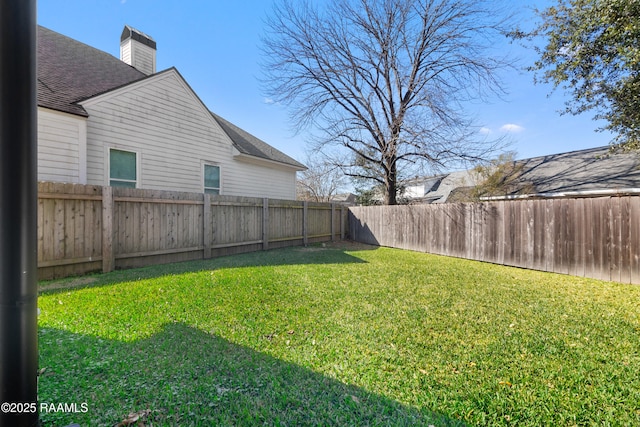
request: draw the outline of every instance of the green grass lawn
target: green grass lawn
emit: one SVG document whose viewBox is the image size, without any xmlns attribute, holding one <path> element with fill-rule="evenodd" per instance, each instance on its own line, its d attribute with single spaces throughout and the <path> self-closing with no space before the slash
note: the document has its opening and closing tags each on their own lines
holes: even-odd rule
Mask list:
<svg viewBox="0 0 640 427">
<path fill-rule="evenodd" d="M 137 412 L 146 426 L 272 425 L 277 426 L 318 425 L 500 425 L 507 426 L 640 425 L 640 287 L 523 270 L 393 249 L 338 244 L 334 247 L 292 248 L 203 261 L 116 272 L 79 279 L 41 283 L 39 334 L 40 361 L 39 400 L 46 403 L 87 403 L 85 413 L 40 413 L 44 426 L 63 426 L 75 421 L 84 426 L 112 426 Z"/>
</svg>

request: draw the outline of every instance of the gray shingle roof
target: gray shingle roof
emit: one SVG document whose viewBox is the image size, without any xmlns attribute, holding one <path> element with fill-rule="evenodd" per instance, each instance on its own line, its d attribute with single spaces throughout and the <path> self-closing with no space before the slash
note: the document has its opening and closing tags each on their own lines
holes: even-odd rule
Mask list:
<svg viewBox="0 0 640 427">
<path fill-rule="evenodd" d="M 38 106 L 86 117 L 87 113 L 78 102 L 149 77 L 110 54 L 38 25 L 38 44 L 37 48 Z M 244 154 L 290 165 L 296 168 L 305 169 L 305 166 L 261 140 L 218 116 L 212 113 L 214 117 L 239 151 Z"/>
<path fill-rule="evenodd" d="M 143 73 L 109 54 L 46 28 L 39 26 L 38 31 L 37 55 L 38 65 L 37 71 L 38 81 L 38 105 L 43 107 L 83 116 L 87 116 L 86 110 L 76 102 L 116 88 L 146 77 Z"/>
<path fill-rule="evenodd" d="M 237 150 L 241 153 L 278 162 L 283 163 L 302 169 L 307 169 L 304 165 L 261 140 L 212 112 L 212 115 L 232 141 Z"/>
<path fill-rule="evenodd" d="M 548 193 L 605 190 L 621 190 L 635 188 L 640 188 L 640 157 L 638 153 L 630 152 L 609 153 L 609 146 L 595 148 L 537 157 L 518 161 L 515 163 L 522 166 L 520 180 L 532 184 L 538 193 Z"/>
</svg>

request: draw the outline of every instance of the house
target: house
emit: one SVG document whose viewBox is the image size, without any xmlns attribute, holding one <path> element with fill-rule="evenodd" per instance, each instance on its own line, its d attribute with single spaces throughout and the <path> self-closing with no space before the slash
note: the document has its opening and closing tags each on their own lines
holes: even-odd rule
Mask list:
<svg viewBox="0 0 640 427">
<path fill-rule="evenodd" d="M 457 172 L 446 173 L 428 177 L 416 178 L 403 182 L 404 190 L 403 199 L 410 203 L 443 203 L 447 201 L 451 193 L 458 188 L 472 186 L 475 181 L 475 177 L 471 171 L 455 171 Z"/>
<path fill-rule="evenodd" d="M 128 26 L 124 27 L 120 40 L 120 59 L 73 39 L 40 26 L 38 30 L 38 180 L 97 185 L 121 186 L 148 189 L 195 192 L 229 195 L 295 199 L 296 172 L 304 170 L 305 166 L 261 140 L 210 111 L 175 68 L 156 72 L 156 42 L 149 36 Z"/>
<path fill-rule="evenodd" d="M 640 194 L 640 154 L 633 152 L 611 152 L 609 146 L 594 148 L 513 161 L 500 170 L 500 180 L 510 183 L 479 198 L 486 200 L 529 198 L 576 197 L 623 194 Z M 405 196 L 411 203 L 443 203 L 469 200 L 469 194 L 474 187 L 483 184 L 484 177 L 475 171 L 469 170 L 423 178 L 417 178 L 406 182 Z M 498 170 L 494 168 L 493 174 Z"/>
<path fill-rule="evenodd" d="M 342 193 L 336 194 L 329 200 L 333 203 L 337 203 L 349 206 L 351 205 L 355 205 L 356 201 L 356 195 L 350 192 L 345 192 L 347 193 Z"/>
</svg>

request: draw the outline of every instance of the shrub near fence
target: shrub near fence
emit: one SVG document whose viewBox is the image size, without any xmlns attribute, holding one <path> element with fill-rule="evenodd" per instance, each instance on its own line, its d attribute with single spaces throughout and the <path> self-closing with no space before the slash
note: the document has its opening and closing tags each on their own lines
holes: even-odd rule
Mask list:
<svg viewBox="0 0 640 427">
<path fill-rule="evenodd" d="M 624 196 L 620 197 L 502 201 L 475 203 L 395 206 L 349 207 L 349 228 L 351 237 L 359 242 L 464 258 L 532 269 L 627 283 L 640 284 L 640 196 Z"/>
<path fill-rule="evenodd" d="M 207 258 L 238 253 L 288 246 L 300 245 L 343 238 L 346 231 L 346 208 L 334 204 L 188 193 L 41 182 L 38 185 L 38 274 L 40 279 L 78 275 L 93 271 L 110 271 L 114 269 Z"/>
</svg>

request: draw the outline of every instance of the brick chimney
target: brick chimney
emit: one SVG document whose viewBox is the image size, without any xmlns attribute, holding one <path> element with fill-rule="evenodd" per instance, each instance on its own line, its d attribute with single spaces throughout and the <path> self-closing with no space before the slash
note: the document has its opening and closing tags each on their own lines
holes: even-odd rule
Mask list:
<svg viewBox="0 0 640 427">
<path fill-rule="evenodd" d="M 125 24 L 121 37 L 120 48 L 120 59 L 124 62 L 132 66 L 146 75 L 154 74 L 156 71 L 156 42 L 149 36 Z"/>
</svg>

